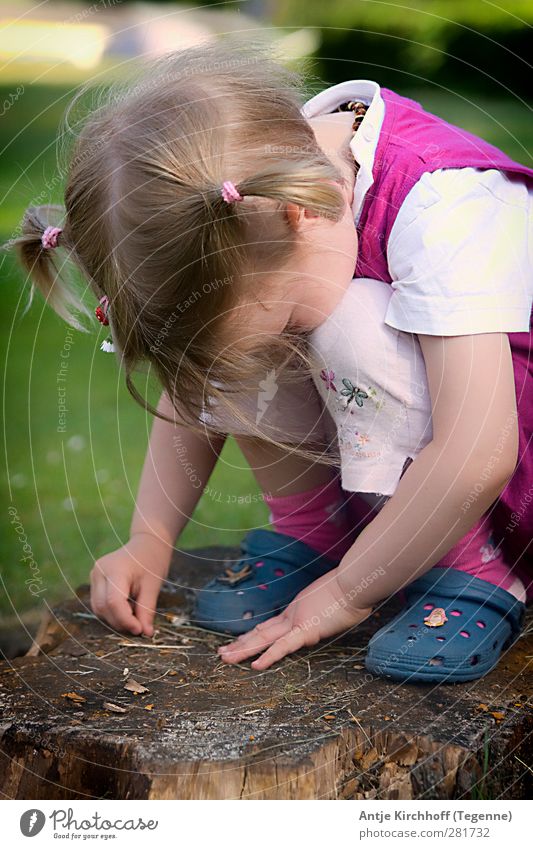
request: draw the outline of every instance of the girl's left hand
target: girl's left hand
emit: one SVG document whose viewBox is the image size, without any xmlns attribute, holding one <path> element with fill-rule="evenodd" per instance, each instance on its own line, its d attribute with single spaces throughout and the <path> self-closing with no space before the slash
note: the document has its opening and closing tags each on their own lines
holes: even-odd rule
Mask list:
<svg viewBox="0 0 533 849">
<path fill-rule="evenodd" d="M 335 569 L 311 584 L 298 594 L 282 613 L 258 625 L 251 631 L 239 637 L 233 642 L 218 649 L 221 659 L 227 663 L 238 663 L 254 655 L 261 654 L 253 663 L 252 667 L 257 670 L 264 670 L 287 655 L 303 647 L 313 646 L 321 640 L 340 634 L 359 624 L 370 615 L 371 609 L 355 609 L 339 585 Z"/>
</svg>

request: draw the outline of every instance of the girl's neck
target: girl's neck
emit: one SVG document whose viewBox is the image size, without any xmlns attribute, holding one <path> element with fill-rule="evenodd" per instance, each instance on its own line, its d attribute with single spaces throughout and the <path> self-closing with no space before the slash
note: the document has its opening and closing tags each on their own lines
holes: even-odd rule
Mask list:
<svg viewBox="0 0 533 849">
<path fill-rule="evenodd" d="M 353 112 L 335 112 L 329 114 L 317 116 L 308 121 L 313 130 L 317 142 L 329 159 L 338 167 L 346 181 L 346 184 L 352 204 L 356 175 L 355 161 L 350 148 L 350 142 L 353 136 Z"/>
</svg>

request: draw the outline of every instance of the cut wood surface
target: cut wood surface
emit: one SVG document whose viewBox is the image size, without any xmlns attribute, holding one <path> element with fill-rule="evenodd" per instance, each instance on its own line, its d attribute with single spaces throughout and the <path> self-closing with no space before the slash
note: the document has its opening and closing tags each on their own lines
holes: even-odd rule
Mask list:
<svg viewBox="0 0 533 849">
<path fill-rule="evenodd" d="M 1 754 L 0 787 L 4 798 L 27 799 L 115 798 L 120 799 L 400 799 L 531 798 L 533 710 L 531 670 L 533 643 L 531 623 L 494 672 L 480 681 L 453 686 L 403 685 L 373 677 L 364 668 L 365 647 L 371 634 L 394 614 L 394 602 L 379 610 L 369 621 L 341 639 L 296 654 L 264 673 L 253 672 L 248 665 L 229 667 L 220 663 L 214 650 L 228 638 L 191 627 L 186 621 L 193 590 L 221 569 L 222 561 L 238 554 L 227 549 L 204 549 L 175 555 L 170 577 L 161 595 L 154 639 L 134 638 L 113 632 L 91 616 L 86 586 L 74 598 L 47 614 L 29 655 L 0 664 Z"/>
</svg>

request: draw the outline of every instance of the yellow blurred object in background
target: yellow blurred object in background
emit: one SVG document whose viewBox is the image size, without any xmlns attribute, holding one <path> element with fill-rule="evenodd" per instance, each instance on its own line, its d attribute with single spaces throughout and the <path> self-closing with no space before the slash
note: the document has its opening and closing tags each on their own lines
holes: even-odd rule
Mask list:
<svg viewBox="0 0 533 849">
<path fill-rule="evenodd" d="M 96 67 L 101 60 L 110 34 L 108 27 L 98 24 L 84 24 L 49 22 L 33 20 L 2 19 L 0 23 L 0 58 L 4 61 L 18 62 L 45 61 L 55 63 L 67 62 L 80 69 L 90 69 Z"/>
</svg>

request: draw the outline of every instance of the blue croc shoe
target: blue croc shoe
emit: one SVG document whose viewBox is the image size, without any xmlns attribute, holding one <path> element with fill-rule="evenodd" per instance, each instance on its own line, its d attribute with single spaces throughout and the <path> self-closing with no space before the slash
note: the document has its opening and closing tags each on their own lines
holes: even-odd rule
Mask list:
<svg viewBox="0 0 533 849">
<path fill-rule="evenodd" d="M 511 645 L 520 633 L 525 613 L 525 605 L 508 592 L 480 579 L 454 569 L 434 568 L 406 588 L 407 605 L 403 611 L 370 639 L 365 665 L 373 674 L 405 682 L 452 683 L 468 681 L 482 677 L 496 666 L 503 651 Z"/>
<path fill-rule="evenodd" d="M 241 545 L 242 557 L 226 568 L 224 572 L 197 592 L 195 608 L 192 617 L 194 623 L 208 629 L 239 635 L 252 629 L 258 624 L 277 614 L 288 605 L 299 592 L 319 577 L 336 567 L 337 563 L 320 554 L 302 542 L 289 536 L 266 530 L 259 529 L 248 532 Z"/>
</svg>

